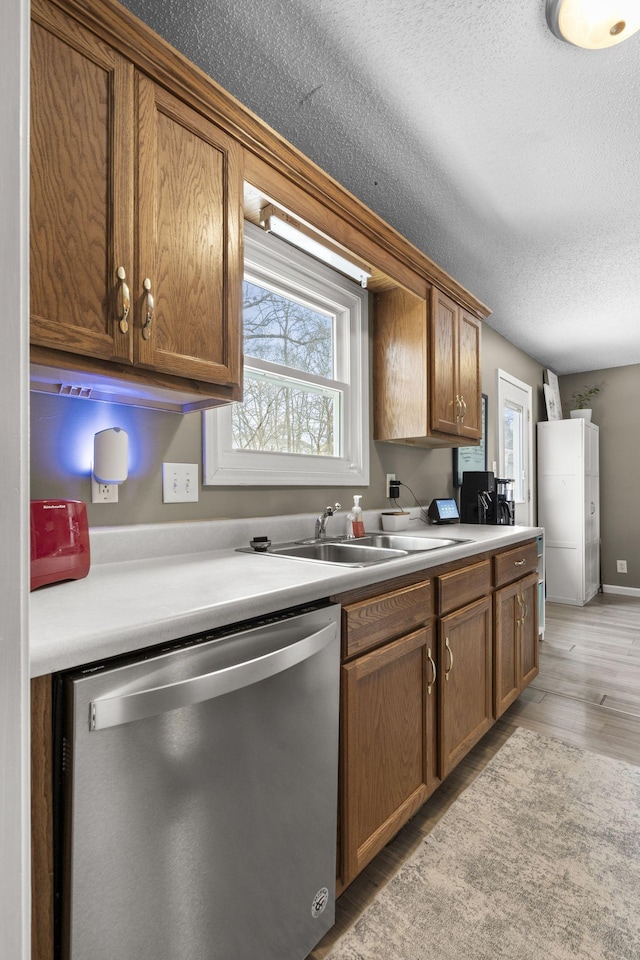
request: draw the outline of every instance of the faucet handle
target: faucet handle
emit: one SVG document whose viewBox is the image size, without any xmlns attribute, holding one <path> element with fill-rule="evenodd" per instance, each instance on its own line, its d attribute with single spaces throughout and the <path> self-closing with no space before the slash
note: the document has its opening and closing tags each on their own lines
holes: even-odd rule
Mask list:
<svg viewBox="0 0 640 960">
<path fill-rule="evenodd" d="M 329 516 L 333 515 L 334 511 L 342 509 L 341 508 L 341 504 L 338 502 L 336 502 L 333 507 L 329 506 L 327 506 L 326 511 Z"/>
</svg>

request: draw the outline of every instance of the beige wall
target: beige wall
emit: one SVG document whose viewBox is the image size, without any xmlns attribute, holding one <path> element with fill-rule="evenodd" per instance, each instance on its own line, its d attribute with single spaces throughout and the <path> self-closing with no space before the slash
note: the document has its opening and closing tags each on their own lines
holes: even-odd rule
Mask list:
<svg viewBox="0 0 640 960">
<path fill-rule="evenodd" d="M 640 364 L 593 371 L 561 377 L 560 386 L 563 414 L 566 418 L 574 404 L 570 398 L 573 391 L 582 391 L 585 385 L 599 384 L 602 392 L 592 400 L 592 421 L 600 427 L 601 556 L 602 582 L 607 585 L 639 589 L 640 585 L 640 524 L 637 519 L 638 481 L 640 474 L 640 436 L 638 411 L 640 407 Z M 617 559 L 626 560 L 628 572 L 625 576 L 616 572 Z"/>
<path fill-rule="evenodd" d="M 163 461 L 201 463 L 201 414 L 181 416 L 78 399 L 32 394 L 31 417 L 32 498 L 60 497 L 87 500 L 91 526 L 285 514 L 318 511 L 337 500 L 346 506 L 352 502 L 352 493 L 362 493 L 365 509 L 385 506 L 385 475 L 392 472 L 409 486 L 421 504 L 427 505 L 433 497 L 453 495 L 451 449 L 421 450 L 401 445 L 370 441 L 371 472 L 369 488 L 201 488 L 199 503 L 163 505 L 161 479 Z M 91 505 L 90 500 L 89 464 L 94 432 L 110 426 L 121 426 L 130 433 L 131 466 L 129 479 L 120 489 L 118 505 Z M 497 368 L 501 368 L 534 386 L 534 411 L 541 400 L 542 367 L 485 325 L 483 332 L 483 390 L 488 396 L 488 443 L 489 461 L 496 458 L 496 414 Z M 410 492 L 403 489 L 401 501 L 407 505 L 414 504 Z"/>
</svg>

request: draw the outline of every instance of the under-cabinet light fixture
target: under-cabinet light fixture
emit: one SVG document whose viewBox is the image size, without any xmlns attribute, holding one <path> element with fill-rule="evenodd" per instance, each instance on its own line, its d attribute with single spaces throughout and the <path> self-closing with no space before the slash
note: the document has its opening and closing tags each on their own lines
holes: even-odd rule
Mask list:
<svg viewBox="0 0 640 960">
<path fill-rule="evenodd" d="M 365 289 L 372 274 L 371 267 L 355 258 L 351 254 L 347 257 L 345 251 L 326 237 L 272 204 L 268 204 L 261 209 L 260 220 L 263 229 L 276 235 L 356 281 Z"/>
<path fill-rule="evenodd" d="M 586 49 L 600 49 L 610 47 L 623 41 L 640 29 L 640 3 L 636 0 L 546 0 L 546 17 L 549 28 L 558 39 Z"/>
</svg>

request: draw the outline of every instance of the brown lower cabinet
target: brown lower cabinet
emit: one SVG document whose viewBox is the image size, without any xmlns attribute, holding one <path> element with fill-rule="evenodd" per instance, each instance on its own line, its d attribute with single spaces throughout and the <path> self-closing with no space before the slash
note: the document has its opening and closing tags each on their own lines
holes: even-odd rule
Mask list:
<svg viewBox="0 0 640 960">
<path fill-rule="evenodd" d="M 342 891 L 413 815 L 537 673 L 538 639 L 537 614 L 537 547 L 535 541 L 513 549 L 491 552 L 473 559 L 429 569 L 430 579 L 411 582 L 409 577 L 336 597 L 342 604 L 341 738 L 338 855 L 338 892 Z"/>
<path fill-rule="evenodd" d="M 50 674 L 31 679 L 31 828 L 32 850 L 31 874 L 32 918 L 31 936 L 32 940 L 31 960 L 53 960 L 54 942 L 53 808 L 53 755 L 52 710 L 52 678 Z"/>
<path fill-rule="evenodd" d="M 429 769 L 428 733 L 430 720 L 428 706 L 433 669 L 429 654 L 431 648 L 431 627 L 425 627 L 360 657 L 342 667 L 343 775 L 342 857 L 345 879 L 355 877 L 429 797 Z"/>
<path fill-rule="evenodd" d="M 439 627 L 440 635 L 439 649 L 440 657 L 440 742 L 441 776 L 446 777 L 456 765 L 490 728 L 494 721 L 492 710 L 492 631 L 491 598 L 485 597 L 441 619 Z"/>
<path fill-rule="evenodd" d="M 538 576 L 534 573 L 496 591 L 494 596 L 495 618 L 495 633 L 494 654 L 495 658 L 494 685 L 494 714 L 497 719 L 515 700 L 522 691 L 538 673 Z"/>
</svg>

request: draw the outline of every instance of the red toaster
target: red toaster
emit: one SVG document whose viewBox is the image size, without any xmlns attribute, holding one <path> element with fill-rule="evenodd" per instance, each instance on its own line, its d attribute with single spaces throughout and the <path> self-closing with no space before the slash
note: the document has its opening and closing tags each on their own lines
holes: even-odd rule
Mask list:
<svg viewBox="0 0 640 960">
<path fill-rule="evenodd" d="M 31 500 L 30 524 L 31 544 L 31 590 L 55 582 L 86 577 L 90 568 L 90 546 L 86 504 L 81 500 Z"/>
</svg>

